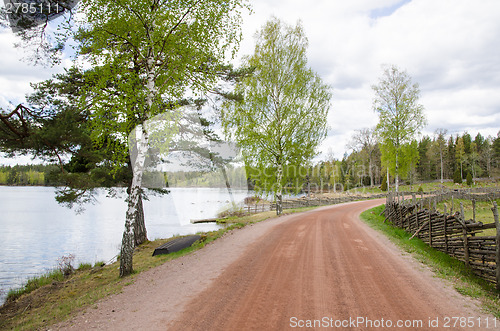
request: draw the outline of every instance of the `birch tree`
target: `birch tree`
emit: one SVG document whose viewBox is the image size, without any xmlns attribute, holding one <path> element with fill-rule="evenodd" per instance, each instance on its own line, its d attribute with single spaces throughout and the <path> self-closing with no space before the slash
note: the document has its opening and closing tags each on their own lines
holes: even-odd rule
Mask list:
<svg viewBox="0 0 500 331">
<path fill-rule="evenodd" d="M 377 85 L 371 86 L 375 93 L 375 97 L 373 101 L 373 110 L 379 114 L 379 122 L 377 126 L 377 130 L 382 140 L 383 147 L 381 150 L 383 159 L 390 163 L 389 169 L 394 169 L 395 181 L 395 188 L 398 192 L 398 183 L 400 174 L 400 170 L 403 160 L 401 157 L 403 149 L 412 147 L 411 143 L 426 123 L 426 119 L 424 113 L 424 107 L 418 103 L 420 95 L 419 85 L 412 82 L 411 78 L 406 71 L 402 71 L 395 66 L 389 66 L 384 68 L 384 72 Z M 408 151 L 404 154 L 408 155 Z"/>
<path fill-rule="evenodd" d="M 294 27 L 284 24 L 278 18 L 273 18 L 265 24 L 257 34 L 254 54 L 244 59 L 244 65 L 255 69 L 253 75 L 245 78 L 236 86 L 236 92 L 243 96 L 243 102 L 227 103 L 222 112 L 222 119 L 227 134 L 235 138 L 242 148 L 247 165 L 260 169 L 255 181 L 262 189 L 275 195 L 277 215 L 282 212 L 282 191 L 285 184 L 283 174 L 284 168 L 299 167 L 307 163 L 315 154 L 317 145 L 325 138 L 327 131 L 327 116 L 330 108 L 331 90 L 312 69 L 307 66 L 306 50 L 308 42 L 300 22 Z M 270 170 L 274 173 L 273 179 L 263 175 Z"/>
<path fill-rule="evenodd" d="M 134 217 L 141 192 L 142 176 L 148 143 L 148 132 L 143 124 L 156 115 L 167 112 L 175 106 L 175 100 L 181 99 L 188 90 L 201 92 L 212 86 L 218 78 L 217 74 L 224 60 L 233 55 L 240 38 L 241 9 L 245 6 L 244 0 L 198 0 L 166 1 L 150 0 L 142 1 L 120 0 L 110 2 L 106 0 L 82 0 L 80 6 L 84 19 L 76 38 L 81 44 L 80 53 L 96 68 L 95 89 L 89 92 L 94 95 L 94 101 L 90 107 L 93 125 L 92 138 L 96 146 L 105 146 L 114 163 L 119 166 L 125 162 L 129 152 L 124 145 L 132 132 L 133 146 L 137 148 L 133 163 L 133 175 L 120 254 L 120 277 L 132 273 L 132 261 L 134 246 Z M 111 136 L 118 140 L 119 144 L 108 144 L 107 139 Z"/>
</svg>

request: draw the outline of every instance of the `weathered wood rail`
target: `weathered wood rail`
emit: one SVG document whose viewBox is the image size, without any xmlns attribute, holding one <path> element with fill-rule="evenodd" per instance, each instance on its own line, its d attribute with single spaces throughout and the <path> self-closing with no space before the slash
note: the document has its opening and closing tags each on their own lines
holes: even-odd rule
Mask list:
<svg viewBox="0 0 500 331">
<path fill-rule="evenodd" d="M 340 197 L 333 198 L 331 197 L 322 197 L 304 198 L 284 200 L 282 201 L 282 205 L 283 209 L 292 209 L 306 207 L 319 206 L 323 206 L 362 200 L 372 199 L 385 198 L 387 194 L 382 194 L 360 195 L 347 195 Z M 271 204 L 271 209 L 274 210 L 276 209 L 276 203 Z"/>
<path fill-rule="evenodd" d="M 315 197 L 309 198 L 304 197 L 295 199 L 287 199 L 282 201 L 283 209 L 290 209 L 314 206 L 332 205 L 335 204 L 351 202 L 361 200 L 385 198 L 387 197 L 387 193 L 380 193 L 378 194 L 346 194 L 340 197 L 326 197 L 319 195 Z M 436 202 L 438 202 L 449 199 L 453 197 L 456 199 L 463 199 L 481 201 L 487 201 L 493 199 L 499 195 L 498 189 L 490 188 L 475 188 L 473 189 L 464 189 L 453 191 L 443 190 L 419 193 L 422 199 L 426 197 L 438 196 L 442 199 Z M 274 203 L 270 203 L 270 210 L 276 210 L 276 204 Z M 411 196 L 412 192 L 402 192 L 403 195 L 407 196 Z M 422 202 L 428 202 L 427 198 Z"/>
<path fill-rule="evenodd" d="M 432 247 L 462 261 L 478 276 L 495 284 L 500 291 L 500 225 L 498 217 L 498 207 L 495 199 L 500 199 L 500 190 L 490 192 L 480 193 L 456 192 L 448 192 L 418 199 L 415 193 L 409 196 L 392 193 L 387 196 L 385 211 L 386 220 L 412 234 L 411 238 L 418 237 Z M 475 221 L 475 201 L 492 201 L 492 223 L 484 223 Z M 462 203 L 454 205 L 456 199 L 472 200 L 474 215 L 472 219 L 465 219 Z M 437 203 L 451 200 L 451 207 L 448 213 L 446 203 L 444 214 L 436 210 Z M 495 229 L 495 235 L 486 235 L 482 232 L 488 229 Z"/>
<path fill-rule="evenodd" d="M 247 204 L 242 207 L 243 211 L 247 213 L 248 214 L 253 214 L 262 212 L 269 211 L 273 210 L 270 203 L 256 203 L 254 204 Z"/>
</svg>

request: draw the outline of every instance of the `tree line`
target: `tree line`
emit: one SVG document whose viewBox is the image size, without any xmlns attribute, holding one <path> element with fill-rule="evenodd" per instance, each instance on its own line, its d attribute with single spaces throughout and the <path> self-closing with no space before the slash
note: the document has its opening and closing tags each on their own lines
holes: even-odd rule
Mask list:
<svg viewBox="0 0 500 331">
<path fill-rule="evenodd" d="M 52 177 L 50 174 L 58 170 L 57 165 L 17 165 L 13 166 L 0 166 L 0 185 L 23 186 L 57 186 L 60 184 L 57 179 Z"/>
<path fill-rule="evenodd" d="M 454 135 L 447 135 L 446 130 L 438 129 L 433 136 L 425 135 L 417 140 L 413 140 L 410 145 L 413 150 L 412 158 L 406 162 L 410 163 L 401 174 L 400 183 L 405 184 L 413 184 L 425 181 L 446 181 L 453 180 L 456 184 L 466 180 L 468 175 L 473 178 L 498 178 L 500 174 L 500 130 L 496 137 L 489 136 L 485 137 L 480 133 L 474 136 L 466 132 Z M 345 153 L 342 159 L 337 159 L 330 153 L 325 160 L 314 166 L 311 172 L 313 182 L 317 185 L 327 185 L 331 188 L 336 184 L 338 190 L 367 186 L 381 186 L 387 177 L 387 167 L 383 161 L 381 149 L 381 145 L 374 129 L 362 129 L 353 134 L 348 146 L 350 153 Z M 394 184 L 395 178 L 391 174 L 389 184 Z"/>
</svg>

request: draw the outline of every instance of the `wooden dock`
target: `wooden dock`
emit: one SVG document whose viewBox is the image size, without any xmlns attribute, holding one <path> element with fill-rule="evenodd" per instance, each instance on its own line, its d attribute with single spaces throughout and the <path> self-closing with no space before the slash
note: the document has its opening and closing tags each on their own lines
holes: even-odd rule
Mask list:
<svg viewBox="0 0 500 331">
<path fill-rule="evenodd" d="M 210 223 L 217 222 L 218 218 L 210 218 L 208 219 L 204 219 L 190 220 L 190 223 L 195 224 L 206 223 Z"/>
</svg>

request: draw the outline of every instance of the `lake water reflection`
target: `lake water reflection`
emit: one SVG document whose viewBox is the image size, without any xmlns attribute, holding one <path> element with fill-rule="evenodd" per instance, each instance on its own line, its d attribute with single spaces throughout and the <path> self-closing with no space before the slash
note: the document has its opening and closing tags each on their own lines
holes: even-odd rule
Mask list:
<svg viewBox="0 0 500 331">
<path fill-rule="evenodd" d="M 75 265 L 81 262 L 109 261 L 114 260 L 119 251 L 126 209 L 125 199 L 107 198 L 104 191 L 99 196 L 96 204 L 85 206 L 85 211 L 80 214 L 57 204 L 54 198 L 54 187 L 8 187 L 2 186 L 0 191 L 0 303 L 3 302 L 8 289 L 19 286 L 29 277 L 42 273 L 56 266 L 58 257 L 71 254 L 75 256 Z M 214 224 L 191 225 L 189 220 L 214 217 L 231 200 L 226 189 L 208 188 L 172 188 L 172 193 L 165 196 L 151 196 L 149 201 L 144 201 L 145 218 L 149 239 L 166 238 L 175 235 L 192 234 L 201 231 L 210 231 L 219 228 Z M 235 201 L 241 201 L 249 194 L 244 190 L 232 190 Z"/>
</svg>

